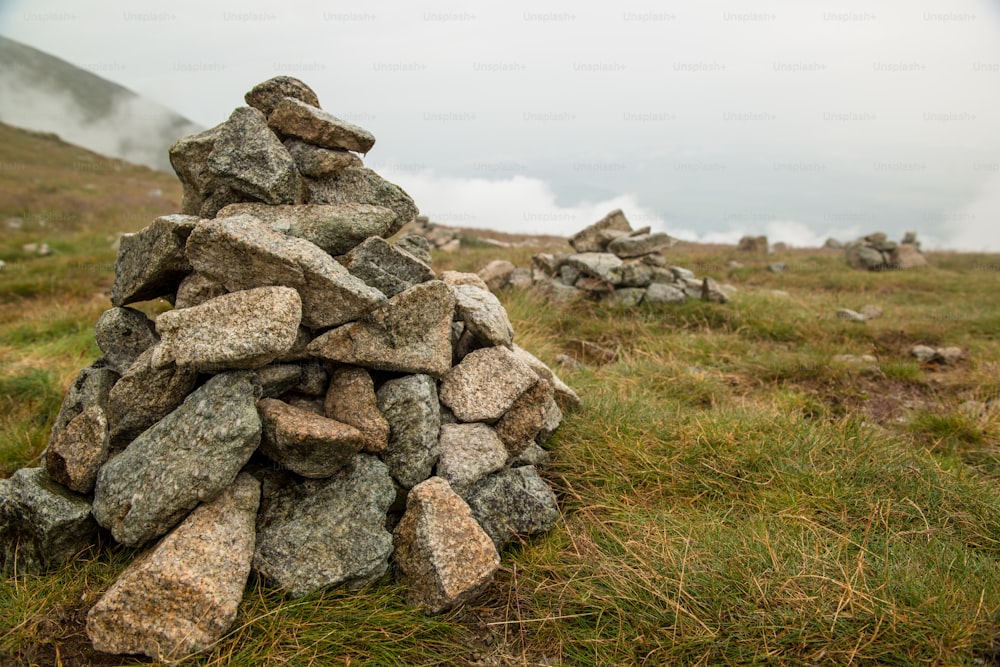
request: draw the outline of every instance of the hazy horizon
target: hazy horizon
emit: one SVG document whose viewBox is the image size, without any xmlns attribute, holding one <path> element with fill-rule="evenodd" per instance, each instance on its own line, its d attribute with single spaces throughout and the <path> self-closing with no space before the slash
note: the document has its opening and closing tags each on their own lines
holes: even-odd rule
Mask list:
<svg viewBox="0 0 1000 667">
<path fill-rule="evenodd" d="M 422 212 L 441 223 L 514 232 L 568 234 L 618 207 L 637 225 L 648 225 L 682 238 L 731 243 L 744 234 L 767 234 L 771 240 L 806 246 L 882 230 L 897 239 L 913 228 L 929 247 L 1000 251 L 1000 139 L 996 114 L 1000 103 L 1000 4 L 994 1 L 841 3 L 817 6 L 771 1 L 749 7 L 721 2 L 640 4 L 561 3 L 478 6 L 453 1 L 399 8 L 382 1 L 340 4 L 301 2 L 276 7 L 258 0 L 209 6 L 189 0 L 142 5 L 112 0 L 97 8 L 82 8 L 69 0 L 9 0 L 0 11 L 0 33 L 114 81 L 207 127 L 225 120 L 251 86 L 280 73 L 298 77 L 315 89 L 325 110 L 370 129 L 378 140 L 365 162 L 412 194 Z"/>
</svg>

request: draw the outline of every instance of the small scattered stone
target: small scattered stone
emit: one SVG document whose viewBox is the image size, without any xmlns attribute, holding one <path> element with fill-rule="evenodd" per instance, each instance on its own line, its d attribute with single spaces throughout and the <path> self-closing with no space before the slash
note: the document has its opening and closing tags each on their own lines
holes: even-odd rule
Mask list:
<svg viewBox="0 0 1000 667">
<path fill-rule="evenodd" d="M 752 253 L 769 254 L 770 250 L 767 236 L 744 236 L 738 240 L 737 250 Z"/>
<path fill-rule="evenodd" d="M 838 319 L 854 322 L 863 323 L 866 321 L 866 317 L 860 313 L 850 309 L 843 308 L 837 310 L 836 315 Z"/>
<path fill-rule="evenodd" d="M 867 304 L 858 312 L 867 320 L 879 319 L 883 314 L 883 310 L 878 306 L 871 304 Z"/>
<path fill-rule="evenodd" d="M 768 271 L 779 274 L 784 273 L 788 270 L 788 265 L 784 262 L 777 262 L 768 265 Z"/>
</svg>

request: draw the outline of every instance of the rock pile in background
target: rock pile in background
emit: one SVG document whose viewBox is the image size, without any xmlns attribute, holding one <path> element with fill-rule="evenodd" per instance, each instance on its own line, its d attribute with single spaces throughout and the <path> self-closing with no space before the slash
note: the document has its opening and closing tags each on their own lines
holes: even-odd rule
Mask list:
<svg viewBox="0 0 1000 667">
<path fill-rule="evenodd" d="M 677 242 L 664 232 L 652 233 L 648 227 L 634 231 L 621 210 L 615 210 L 570 238 L 570 242 L 576 253 L 563 255 L 537 254 L 532 259 L 532 278 L 535 285 L 553 300 L 562 301 L 582 296 L 620 305 L 679 303 L 691 298 L 724 303 L 730 300 L 727 291 L 733 288 L 719 286 L 712 278 L 696 278 L 693 272 L 682 267 L 668 266 L 662 252 Z"/>
<path fill-rule="evenodd" d="M 184 185 L 184 210 L 121 239 L 111 304 L 94 329 L 103 357 L 80 373 L 64 398 L 41 468 L 22 469 L 0 484 L 0 567 L 6 572 L 37 572 L 60 566 L 96 540 L 99 525 L 121 544 L 145 549 L 90 611 L 86 628 L 97 650 L 173 660 L 209 647 L 234 621 L 249 573 L 295 597 L 329 586 L 359 587 L 380 578 L 393 565 L 408 589 L 407 601 L 438 614 L 478 594 L 500 566 L 500 550 L 515 536 L 546 532 L 557 518 L 556 497 L 533 465 L 545 459 L 545 442 L 578 398 L 547 366 L 514 343 L 514 333 L 503 306 L 476 275 L 433 271 L 427 244 L 410 237 L 386 241 L 417 213 L 408 195 L 363 166 L 357 154 L 371 149 L 375 137 L 320 110 L 315 94 L 302 82 L 282 76 L 255 87 L 226 123 L 174 145 L 169 155 Z M 152 320 L 129 304 L 159 297 L 175 306 Z"/>
<path fill-rule="evenodd" d="M 737 246 L 737 250 L 744 252 L 762 254 L 769 254 L 771 250 L 767 235 L 760 236 L 744 236 L 739 239 Z"/>
<path fill-rule="evenodd" d="M 900 243 L 887 240 L 886 234 L 881 232 L 870 234 L 845 245 L 845 259 L 852 268 L 874 271 L 911 269 L 927 266 L 928 262 L 923 254 L 915 232 L 908 231 Z"/>
<path fill-rule="evenodd" d="M 457 230 L 431 222 L 428 216 L 417 215 L 406 231 L 424 237 L 431 248 L 449 252 L 457 251 L 461 246 L 461 241 Z"/>
</svg>

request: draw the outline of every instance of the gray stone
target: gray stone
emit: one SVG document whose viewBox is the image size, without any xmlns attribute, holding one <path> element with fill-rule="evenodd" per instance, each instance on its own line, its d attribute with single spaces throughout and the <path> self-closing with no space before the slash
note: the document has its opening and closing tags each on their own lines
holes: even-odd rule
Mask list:
<svg viewBox="0 0 1000 667">
<path fill-rule="evenodd" d="M 394 532 L 395 560 L 399 569 L 399 579 L 407 588 L 406 603 L 425 607 L 427 614 L 440 614 L 479 595 L 491 581 L 501 561 L 496 548 L 474 519 L 467 504 L 455 493 L 443 478 L 434 477 L 413 488 L 407 498 L 406 511 Z"/>
<path fill-rule="evenodd" d="M 286 139 L 283 143 L 295 162 L 300 173 L 305 176 L 318 179 L 333 177 L 348 167 L 359 167 L 363 166 L 361 159 L 355 154 L 344 149 L 328 149 L 317 146 L 295 139 Z"/>
<path fill-rule="evenodd" d="M 154 366 L 153 361 L 156 351 L 155 347 L 145 351 L 109 391 L 106 410 L 112 445 L 116 447 L 125 444 L 175 409 L 194 387 L 197 380 L 197 370 L 168 365 L 163 367 Z"/>
<path fill-rule="evenodd" d="M 787 271 L 788 267 L 787 263 L 783 262 L 777 262 L 768 265 L 768 271 L 775 273 L 784 273 Z"/>
<path fill-rule="evenodd" d="M 209 300 L 227 293 L 225 286 L 199 272 L 193 272 L 183 279 L 177 289 L 174 305 L 177 309 L 186 308 L 199 305 Z"/>
<path fill-rule="evenodd" d="M 540 253 L 532 256 L 532 275 L 536 280 L 543 277 L 553 277 L 558 272 L 562 262 L 563 257 L 554 255 L 549 253 Z"/>
<path fill-rule="evenodd" d="M 443 271 L 438 278 L 451 287 L 463 285 L 473 286 L 485 291 L 490 291 L 485 282 L 477 274 L 473 273 L 453 271 Z"/>
<path fill-rule="evenodd" d="M 916 245 L 910 244 L 905 244 L 899 246 L 892 250 L 889 263 L 894 268 L 902 270 L 908 270 L 928 266 L 928 261 Z"/>
<path fill-rule="evenodd" d="M 352 366 L 343 366 L 332 371 L 324 405 L 325 416 L 355 427 L 363 434 L 363 450 L 370 453 L 382 453 L 388 444 L 390 426 L 379 410 L 372 377 L 366 369 Z"/>
<path fill-rule="evenodd" d="M 73 493 L 51 480 L 43 468 L 21 468 L 8 479 L 0 480 L 0 573 L 7 575 L 37 574 L 62 567 L 97 538 L 97 525 L 92 518 L 90 503 L 86 497 Z"/>
<path fill-rule="evenodd" d="M 319 204 L 274 206 L 260 203 L 243 203 L 230 205 L 219 211 L 217 217 L 231 217 L 248 214 L 269 226 L 273 231 L 310 241 L 331 255 L 340 255 L 348 252 L 367 238 L 374 236 L 388 236 L 393 226 L 396 214 L 391 210 L 380 206 L 350 202 L 336 205 L 323 205 Z"/>
<path fill-rule="evenodd" d="M 430 281 L 415 286 L 390 299 L 387 303 L 364 315 L 360 320 L 329 331 L 316 338 L 307 348 L 310 354 L 323 360 L 362 366 L 373 369 L 412 373 L 425 373 L 441 378 L 451 367 L 452 354 L 451 339 L 451 323 L 454 315 L 455 301 L 450 289 L 442 281 Z"/>
<path fill-rule="evenodd" d="M 623 287 L 606 294 L 602 300 L 612 306 L 622 308 L 633 308 L 639 305 L 646 295 L 646 289 L 640 288 Z"/>
<path fill-rule="evenodd" d="M 644 297 L 643 302 L 652 305 L 682 303 L 686 301 L 687 297 L 684 291 L 672 285 L 660 283 L 653 283 L 647 289 Z"/>
<path fill-rule="evenodd" d="M 853 310 L 845 308 L 837 309 L 836 315 L 837 319 L 860 323 L 864 323 L 866 320 L 865 316 Z"/>
<path fill-rule="evenodd" d="M 355 247 L 340 260 L 343 265 L 351 274 L 390 297 L 394 296 L 415 285 L 434 279 L 435 275 L 430 266 L 396 245 L 391 245 L 382 238 L 374 236 L 365 240 Z"/>
<path fill-rule="evenodd" d="M 546 380 L 539 378 L 537 382 L 518 397 L 511 406 L 496 423 L 496 432 L 511 456 L 516 456 L 535 441 L 545 423 L 546 414 L 550 406 L 554 404 L 554 393 L 552 387 Z"/>
<path fill-rule="evenodd" d="M 330 376 L 323 364 L 314 360 L 302 365 L 302 373 L 300 382 L 295 388 L 296 392 L 307 396 L 318 397 L 324 397 L 327 392 Z"/>
<path fill-rule="evenodd" d="M 551 280 L 545 280 L 547 281 L 535 283 L 540 294 L 554 303 L 563 304 L 569 303 L 579 299 L 585 294 L 583 290 Z"/>
<path fill-rule="evenodd" d="M 924 345 L 917 345 L 910 349 L 910 354 L 919 361 L 924 362 L 928 362 L 932 360 L 936 353 L 936 349 L 932 347 Z"/>
<path fill-rule="evenodd" d="M 504 260 L 493 260 L 477 273 L 486 283 L 490 291 L 495 291 L 508 286 L 515 269 L 514 263 Z"/>
<path fill-rule="evenodd" d="M 140 653 L 165 662 L 171 662 L 210 648 L 226 633 L 235 620 L 248 578 L 255 542 L 255 522 L 260 496 L 260 483 L 248 474 L 242 474 L 212 501 L 199 506 L 179 525 L 153 547 L 135 559 L 87 614 L 87 632 L 96 650 L 107 653 L 130 654 Z"/>
<path fill-rule="evenodd" d="M 511 467 L 535 466 L 536 468 L 547 464 L 551 458 L 551 454 L 537 444 L 533 443 L 511 461 Z"/>
<path fill-rule="evenodd" d="M 529 448 L 534 444 L 545 444 L 560 425 L 564 416 L 556 398 L 554 388 L 551 393 L 546 396 L 543 406 L 543 413 L 542 426 L 535 438 L 535 443 L 529 444 Z"/>
<path fill-rule="evenodd" d="M 112 388 L 119 379 L 120 375 L 100 361 L 81 370 L 76 377 L 64 396 L 51 430 L 49 445 L 53 442 L 71 420 L 88 408 L 96 406 L 107 412 L 109 395 Z"/>
<path fill-rule="evenodd" d="M 712 278 L 706 277 L 702 282 L 700 296 L 703 301 L 718 303 L 726 303 L 730 301 L 730 297 Z"/>
<path fill-rule="evenodd" d="M 265 398 L 256 403 L 263 425 L 260 452 L 275 462 L 304 477 L 311 478 L 322 478 L 329 477 L 349 464 L 362 445 L 363 435 L 354 427 L 287 404 L 277 399 Z"/>
<path fill-rule="evenodd" d="M 640 257 L 640 256 L 658 252 L 673 245 L 675 241 L 668 234 L 660 232 L 634 236 L 630 235 L 612 240 L 607 246 L 607 250 L 622 258 Z"/>
<path fill-rule="evenodd" d="M 301 200 L 302 182 L 293 159 L 281 142 L 268 127 L 268 122 L 263 113 L 251 107 L 238 107 L 220 128 L 208 159 L 208 168 L 218 182 L 246 195 L 250 198 L 273 204 L 297 203 Z"/>
<path fill-rule="evenodd" d="M 436 468 L 437 476 L 444 478 L 459 495 L 463 494 L 482 477 L 503 468 L 508 456 L 508 452 L 496 431 L 490 426 L 480 423 L 457 424 L 441 424 L 439 441 L 440 455 Z"/>
<path fill-rule="evenodd" d="M 195 269 L 220 282 L 231 292 L 272 285 L 292 287 L 298 291 L 302 301 L 302 323 L 311 328 L 335 326 L 354 320 L 384 301 L 386 296 L 353 276 L 326 253 L 310 242 L 278 233 L 251 216 L 245 215 L 204 221 L 192 232 L 187 245 L 187 253 Z"/>
<path fill-rule="evenodd" d="M 529 352 L 515 344 L 512 349 L 516 356 L 523 362 L 531 368 L 538 378 L 546 380 L 553 388 L 557 403 L 564 409 L 568 410 L 582 408 L 582 402 L 578 395 L 552 371 L 550 367 Z M 571 363 L 562 362 L 575 370 L 583 366 L 567 355 L 558 355 L 571 361 Z"/>
<path fill-rule="evenodd" d="M 616 230 L 628 233 L 632 231 L 631 226 L 620 209 L 616 209 L 597 222 L 576 233 L 569 241 L 577 253 L 599 253 L 605 251 L 607 239 L 602 233 L 609 230 Z"/>
<path fill-rule="evenodd" d="M 418 234 L 406 234 L 395 240 L 394 245 L 401 249 L 406 251 L 429 266 L 433 264 L 430 245 L 426 238 Z"/>
<path fill-rule="evenodd" d="M 157 318 L 156 328 L 161 340 L 153 359 L 153 365 L 163 366 L 174 361 L 178 367 L 206 371 L 260 367 L 270 363 L 290 350 L 295 341 L 302 315 L 301 301 L 297 291 L 287 287 L 261 287 L 218 296 L 200 305 L 164 312 Z"/>
<path fill-rule="evenodd" d="M 831 249 L 844 249 L 844 243 L 836 238 L 831 237 L 827 238 L 823 246 L 824 248 Z"/>
<path fill-rule="evenodd" d="M 575 282 L 575 286 L 588 294 L 592 298 L 610 297 L 615 292 L 615 285 L 607 280 L 587 275 L 581 275 Z"/>
<path fill-rule="evenodd" d="M 403 487 L 408 489 L 430 477 L 439 454 L 439 442 L 440 418 L 437 387 L 434 379 L 427 375 L 410 375 L 388 381 L 377 391 L 377 401 L 379 410 L 389 425 L 388 444 L 382 456 L 394 479 Z"/>
<path fill-rule="evenodd" d="M 392 545 L 392 535 L 384 529 L 386 513 L 396 497 L 396 492 L 386 465 L 373 456 L 359 453 L 348 468 L 327 479 L 305 481 L 278 490 L 263 507 L 258 522 L 258 535 L 253 567 L 266 581 L 283 589 L 293 597 L 301 597 L 324 587 L 341 584 L 357 588 L 377 579 L 387 571 Z"/>
<path fill-rule="evenodd" d="M 654 276 L 654 268 L 645 262 L 634 260 L 629 260 L 622 265 L 620 273 L 621 277 L 620 286 L 628 288 L 644 288 L 649 286 L 653 282 Z"/>
<path fill-rule="evenodd" d="M 742 236 L 737 245 L 737 249 L 744 252 L 767 254 L 770 250 L 767 236 Z"/>
<path fill-rule="evenodd" d="M 456 317 L 465 324 L 466 330 L 485 345 L 500 345 L 510 347 L 513 342 L 514 332 L 506 310 L 494 294 L 471 285 L 457 285 L 450 288 L 456 300 Z"/>
<path fill-rule="evenodd" d="M 111 308 L 104 312 L 96 323 L 94 334 L 96 342 L 109 366 L 120 374 L 124 373 L 139 356 L 143 352 L 157 342 L 154 324 L 144 313 L 130 308 Z"/>
<path fill-rule="evenodd" d="M 98 471 L 110 455 L 110 451 L 107 420 L 101 407 L 95 405 L 88 408 L 72 419 L 47 448 L 44 463 L 50 478 L 77 493 L 88 494 L 93 490 Z"/>
<path fill-rule="evenodd" d="M 366 154 L 375 143 L 375 137 L 365 129 L 338 118 L 315 106 L 294 98 L 286 97 L 278 102 L 267 118 L 268 125 L 281 135 L 295 137 L 313 145 L 331 149 L 343 149 Z"/>
<path fill-rule="evenodd" d="M 620 284 L 622 279 L 621 268 L 623 264 L 622 260 L 612 253 L 582 253 L 567 256 L 565 260 L 566 264 L 575 268 L 587 275 L 595 277 L 614 285 Z"/>
<path fill-rule="evenodd" d="M 123 235 L 115 262 L 115 279 L 111 292 L 111 303 L 116 306 L 173 295 L 181 281 L 191 270 L 191 266 L 185 256 L 184 251 L 186 240 L 197 222 L 195 217 L 177 215 L 158 218 L 150 225 L 137 233 Z"/>
<path fill-rule="evenodd" d="M 860 313 L 866 320 L 869 320 L 881 318 L 883 314 L 883 310 L 879 306 L 872 304 L 867 304 L 861 308 Z"/>
<path fill-rule="evenodd" d="M 676 278 L 680 280 L 692 280 L 696 277 L 694 273 L 688 269 L 678 266 L 672 266 L 668 268 Z"/>
<path fill-rule="evenodd" d="M 303 367 L 297 364 L 271 364 L 256 369 L 254 373 L 255 382 L 260 385 L 263 398 L 276 398 L 280 397 L 297 386 L 302 378 Z"/>
<path fill-rule="evenodd" d="M 525 268 L 516 268 L 512 274 L 508 285 L 510 288 L 521 289 L 527 289 L 531 287 L 533 281 L 530 270 Z"/>
<path fill-rule="evenodd" d="M 856 244 L 850 244 L 845 251 L 845 257 L 847 262 L 851 267 L 856 269 L 879 270 L 885 267 L 886 262 L 881 252 L 873 248 L 864 245 Z"/>
<path fill-rule="evenodd" d="M 244 97 L 246 104 L 259 110 L 265 115 L 270 115 L 275 108 L 284 98 L 291 98 L 296 99 L 316 107 L 321 106 L 315 93 L 307 84 L 296 78 L 284 75 L 280 75 L 258 84 L 246 93 Z"/>
<path fill-rule="evenodd" d="M 182 138 L 172 145 L 169 151 L 169 159 L 183 187 L 182 203 L 181 207 L 182 213 L 197 216 L 207 213 L 209 218 L 215 211 L 206 211 L 206 201 L 219 185 L 208 168 L 208 158 L 214 148 L 222 126 L 220 125 L 200 133 Z"/>
<path fill-rule="evenodd" d="M 459 420 L 466 422 L 493 422 L 500 418 L 526 390 L 538 381 L 538 375 L 511 350 L 505 347 L 489 347 L 471 352 L 443 378 L 441 389 L 441 401 L 451 409 Z"/>
<path fill-rule="evenodd" d="M 163 534 L 180 521 L 198 503 L 212 500 L 231 483 L 260 443 L 261 424 L 256 407 L 256 392 L 249 373 L 236 372 L 216 375 L 186 398 L 182 405 L 140 435 L 123 451 L 103 466 L 98 474 L 93 509 L 94 516 L 119 542 L 128 546 L 139 546 Z"/>
<path fill-rule="evenodd" d="M 418 210 L 412 199 L 399 187 L 385 180 L 372 170 L 362 167 L 348 167 L 334 177 L 318 180 L 309 179 L 307 183 L 310 203 L 317 204 L 339 204 L 352 202 L 380 206 L 392 209 L 396 214 L 396 218 L 387 236 L 394 234 L 415 216 Z"/>
<path fill-rule="evenodd" d="M 514 536 L 528 536 L 550 531 L 558 518 L 558 509 L 555 496 L 548 484 L 540 477 L 533 465 L 502 470 L 486 477 L 472 487 L 465 497 L 475 518 L 500 551 Z"/>
</svg>

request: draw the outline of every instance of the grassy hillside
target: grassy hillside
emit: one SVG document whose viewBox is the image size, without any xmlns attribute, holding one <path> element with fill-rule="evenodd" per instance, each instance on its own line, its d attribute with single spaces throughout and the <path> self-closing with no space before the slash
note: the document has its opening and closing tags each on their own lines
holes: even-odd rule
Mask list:
<svg viewBox="0 0 1000 667">
<path fill-rule="evenodd" d="M 328 590 L 292 602 L 251 583 L 236 625 L 215 651 L 185 664 L 556 665 L 770 664 L 791 665 L 997 665 L 1000 598 L 1000 256 L 932 254 L 928 270 L 876 274 L 849 270 L 835 251 L 786 251 L 767 258 L 742 255 L 731 248 L 682 245 L 668 251 L 671 261 L 741 288 L 731 303 L 620 310 L 590 303 L 552 306 L 528 290 L 502 292 L 520 344 L 554 366 L 584 399 L 584 411 L 570 414 L 551 442 L 553 461 L 545 473 L 559 491 L 562 516 L 553 532 L 507 550 L 499 576 L 481 600 L 442 617 L 428 618 L 405 605 L 390 577 L 359 592 Z M 107 303 L 113 254 L 108 237 L 178 208 L 179 188 L 162 175 L 93 158 L 96 169 L 74 168 L 81 154 L 63 145 L 0 127 L 0 146 L 20 146 L 8 161 L 24 166 L 0 172 L 0 217 L 21 216 L 25 228 L 2 236 L 0 292 L 0 464 L 6 473 L 33 460 L 43 444 L 62 391 L 75 373 L 97 355 L 89 329 Z M 93 654 L 82 629 L 86 612 L 135 552 L 104 547 L 87 553 L 62 573 L 0 582 L 0 664 L 131 664 L 129 660 Z M 497 257 L 525 266 L 535 249 L 470 246 L 459 253 L 435 256 L 436 269 L 476 270 Z M 962 346 L 966 357 L 954 367 L 919 364 L 907 352 L 916 343 Z M 834 311 L 870 303 L 883 307 L 884 317 L 860 325 L 836 319 Z M 45 240 L 57 251 L 49 258 L 25 258 L 20 245 Z M 842 354 L 874 354 L 878 363 L 855 366 L 832 361 Z M 613 352 L 614 361 L 580 354 L 582 340 Z M 555 356 L 564 353 L 581 358 L 582 368 L 559 368 Z M 765 270 L 775 260 L 789 264 L 784 275 Z"/>
</svg>

